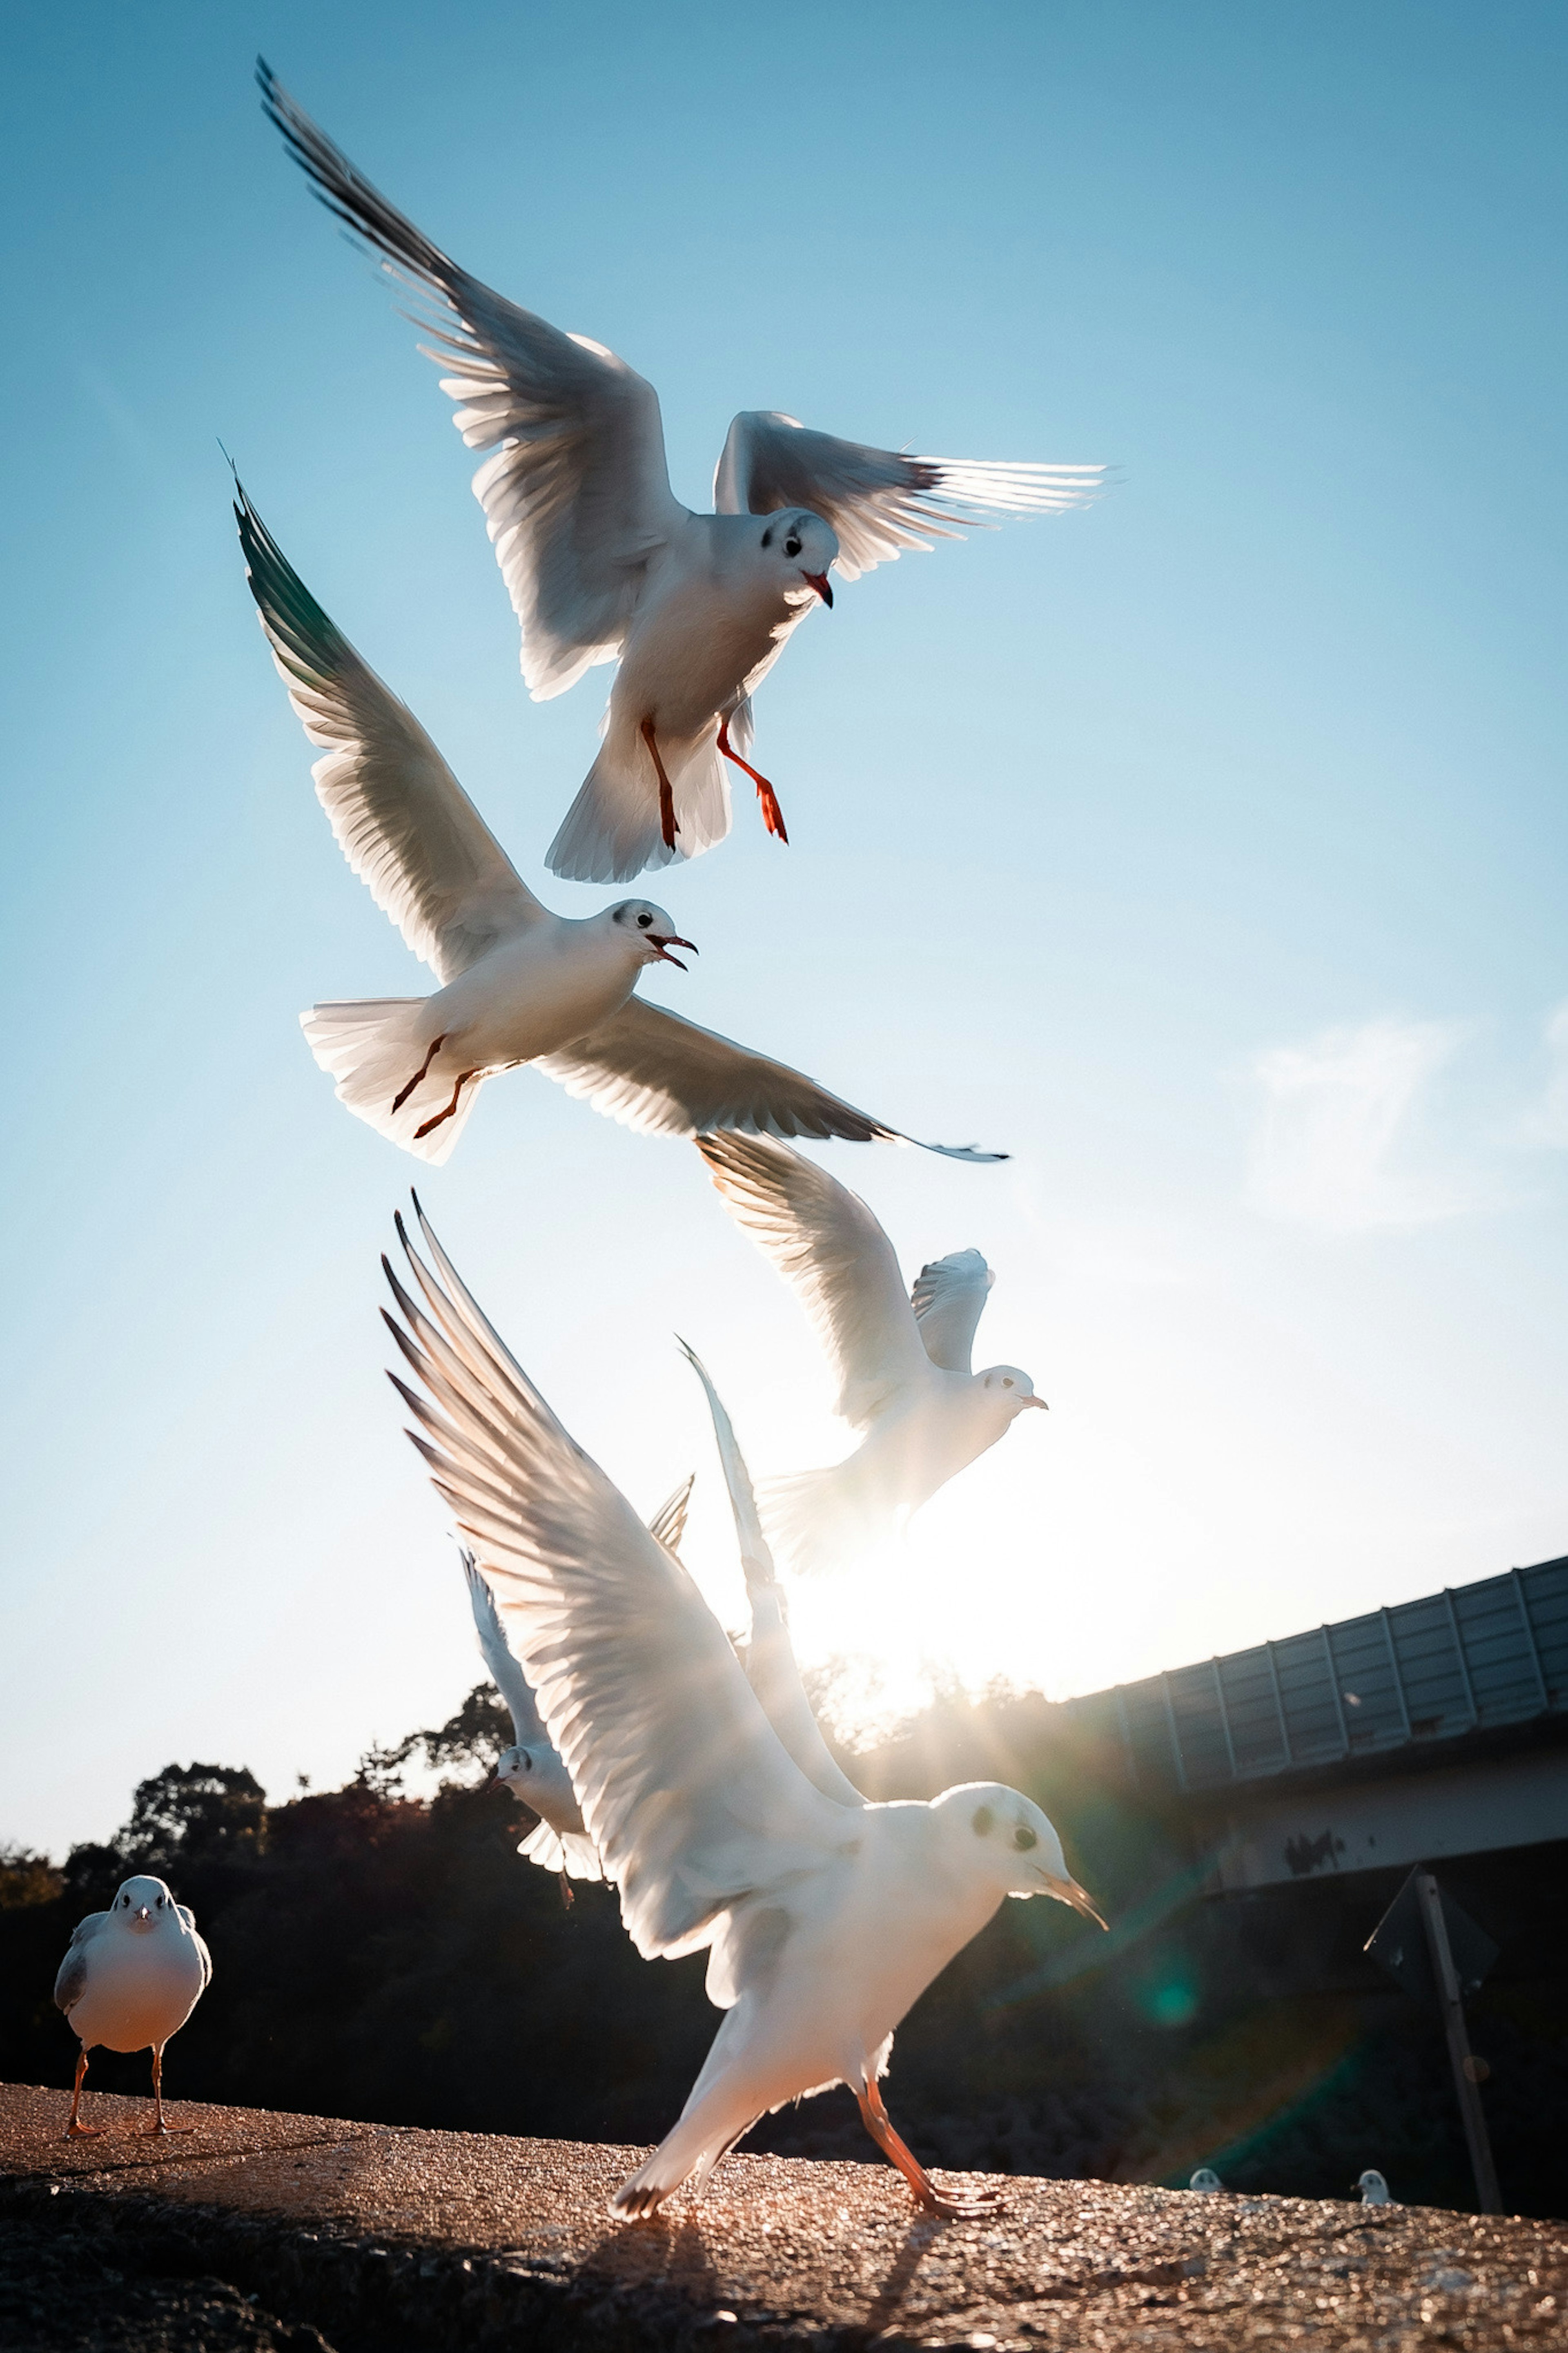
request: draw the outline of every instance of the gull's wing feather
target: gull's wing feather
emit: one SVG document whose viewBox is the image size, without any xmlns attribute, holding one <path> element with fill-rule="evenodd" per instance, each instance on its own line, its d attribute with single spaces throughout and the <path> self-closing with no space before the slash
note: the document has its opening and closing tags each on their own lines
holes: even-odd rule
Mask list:
<svg viewBox="0 0 1568 2353">
<path fill-rule="evenodd" d="M 80 1998 L 86 1987 L 89 1947 L 112 1916 L 105 1910 L 88 1915 L 75 1927 L 67 1951 L 57 1975 L 53 1993 L 56 2007 L 67 2013 Z"/>
<path fill-rule="evenodd" d="M 686 1480 L 675 1489 L 647 1523 L 650 1533 L 666 1550 L 679 1557 L 686 1525 L 695 1474 L 689 1474 Z"/>
<path fill-rule="evenodd" d="M 411 1433 L 485 1571 L 552 1741 L 565 1762 L 606 1875 L 619 1886 L 624 1924 L 645 1957 L 689 1951 L 710 1941 L 730 1909 L 754 1894 L 781 1890 L 830 1863 L 846 1836 L 846 1816 L 797 1771 L 769 1726 L 724 1634 L 685 1569 L 651 1535 L 608 1478 L 572 1440 L 467 1293 L 421 1212 L 421 1229 L 440 1279 L 415 1264 L 429 1314 L 388 1271 L 403 1325 L 387 1317 L 428 1396 L 419 1418 L 432 1437 Z"/>
<path fill-rule="evenodd" d="M 912 1289 L 912 1305 L 920 1336 L 932 1363 L 952 1371 L 970 1373 L 974 1334 L 995 1275 L 979 1251 L 972 1249 L 952 1253 L 922 1267 Z"/>
<path fill-rule="evenodd" d="M 932 539 L 962 537 L 962 525 L 984 525 L 986 515 L 1059 511 L 1085 503 L 1100 488 L 1104 468 L 956 460 L 886 451 L 807 428 L 782 412 L 744 412 L 733 419 L 716 472 L 713 499 L 718 512 L 766 513 L 791 507 L 803 507 L 827 521 L 840 540 L 838 568 L 850 579 L 911 548 L 929 550 Z"/>
<path fill-rule="evenodd" d="M 799 1071 L 635 997 L 583 1039 L 531 1064 L 605 1114 L 641 1132 L 689 1136 L 710 1130 L 734 1130 L 778 1136 L 906 1143 L 914 1141 L 845 1103 Z M 1007 1155 L 927 1144 L 922 1148 L 958 1159 L 989 1162 Z"/>
<path fill-rule="evenodd" d="M 616 659 L 641 587 L 647 562 L 687 517 L 670 491 L 658 398 L 652 387 L 613 353 L 586 338 L 566 333 L 499 295 L 452 261 L 376 190 L 285 91 L 263 63 L 258 70 L 267 111 L 326 206 L 432 305 L 436 360 L 458 370 L 441 387 L 460 404 L 454 420 L 470 448 L 494 450 L 473 480 L 521 631 L 523 675 L 536 700 L 560 694 L 594 664 Z"/>
<path fill-rule="evenodd" d="M 900 1388 L 931 1377 L 931 1365 L 921 1345 L 892 1244 L 866 1203 L 806 1157 L 769 1138 L 711 1134 L 699 1137 L 698 1146 L 731 1215 L 794 1288 L 827 1356 L 837 1387 L 836 1412 L 856 1428 L 866 1428 Z"/>
<path fill-rule="evenodd" d="M 837 1764 L 823 1737 L 803 1683 L 789 1633 L 787 1606 L 760 1522 L 751 1477 L 727 1410 L 698 1354 L 683 1340 L 679 1343 L 707 1395 L 720 1458 L 731 1498 L 751 1609 L 751 1629 L 745 1661 L 746 1676 L 785 1749 L 814 1786 L 837 1804 L 858 1807 L 866 1801 Z"/>
<path fill-rule="evenodd" d="M 543 1737 L 543 1726 L 531 1687 L 507 1640 L 493 1594 L 471 1552 L 465 1549 L 460 1556 L 468 1590 L 479 1642 L 487 1670 L 512 1716 L 516 1746 L 528 1746 Z"/>
<path fill-rule="evenodd" d="M 364 662 L 305 587 L 237 484 L 236 512 L 249 584 L 274 659 L 309 739 L 328 754 L 312 767 L 317 792 L 349 863 L 418 955 L 445 985 L 465 970 L 504 934 L 522 928 L 544 914 L 420 723 Z"/>
</svg>

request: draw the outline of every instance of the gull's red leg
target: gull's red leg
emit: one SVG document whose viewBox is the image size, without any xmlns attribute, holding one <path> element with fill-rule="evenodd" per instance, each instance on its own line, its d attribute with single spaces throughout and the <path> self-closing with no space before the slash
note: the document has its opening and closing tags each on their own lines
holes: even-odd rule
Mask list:
<svg viewBox="0 0 1568 2353">
<path fill-rule="evenodd" d="M 975 2218 L 994 2213 L 1001 2203 L 995 2196 L 986 2192 L 968 2200 L 955 2200 L 940 2191 L 892 2126 L 874 2080 L 856 2093 L 861 2114 L 868 2133 L 905 2179 L 919 2208 L 946 2219 Z"/>
<path fill-rule="evenodd" d="M 657 744 L 654 723 L 651 718 L 645 717 L 641 723 L 640 731 L 649 749 L 658 779 L 661 831 L 664 846 L 672 851 L 676 845 L 675 838 L 679 829 L 675 818 L 672 789 Z"/>
<path fill-rule="evenodd" d="M 559 1873 L 561 1893 L 563 1907 L 569 1909 L 573 1907 L 574 1899 L 568 1873 L 563 1864 Z"/>
<path fill-rule="evenodd" d="M 752 779 L 756 786 L 766 829 L 787 846 L 788 839 L 776 793 L 770 781 L 758 772 L 731 747 L 728 736 L 727 719 L 721 719 L 717 738 L 718 747 L 724 757 L 738 766 Z"/>
<path fill-rule="evenodd" d="M 450 1101 L 442 1111 L 425 1121 L 416 1131 L 416 1140 L 420 1140 L 456 1113 L 463 1086 L 480 1074 L 477 1069 L 471 1069 L 460 1074 L 456 1082 Z"/>
<path fill-rule="evenodd" d="M 65 2137 L 71 2137 L 97 2135 L 102 2131 L 102 2127 L 80 2123 L 79 2116 L 79 2103 L 88 2065 L 88 2053 L 85 2044 L 79 2051 L 76 2071 L 71 2110 Z"/>
<path fill-rule="evenodd" d="M 149 2126 L 142 2127 L 144 2137 L 163 2137 L 172 2134 L 194 2131 L 194 2126 L 174 2126 L 165 2122 L 162 2103 L 162 2073 L 163 2045 L 153 2046 L 153 2078 L 155 2105 L 154 2122 Z"/>
<path fill-rule="evenodd" d="M 435 1057 L 446 1040 L 444 1033 L 433 1041 L 420 1068 L 394 1098 L 392 1108 L 396 1113 L 426 1076 Z"/>
</svg>

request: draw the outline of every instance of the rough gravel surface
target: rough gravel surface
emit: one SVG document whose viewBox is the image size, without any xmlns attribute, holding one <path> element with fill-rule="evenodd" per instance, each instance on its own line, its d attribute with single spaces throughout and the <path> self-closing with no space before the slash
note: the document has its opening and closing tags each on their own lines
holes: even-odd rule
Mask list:
<svg viewBox="0 0 1568 2353">
<path fill-rule="evenodd" d="M 642 2150 L 399 2128 L 186 2104 L 170 2112 L 190 2133 L 159 2143 L 137 2137 L 146 2104 L 89 2094 L 83 2115 L 110 2127 L 100 2139 L 66 2143 L 63 2093 L 0 2086 L 0 2245 L 12 2244 L 0 2280 L 0 2344 L 17 2352 L 231 2353 L 377 2352 L 385 2346 L 606 2348 L 811 2345 L 825 2353 L 864 2348 L 1236 2348 L 1268 2342 L 1314 2348 L 1560 2348 L 1568 2337 L 1568 2225 L 1418 2209 L 1187 2193 L 1088 2182 L 994 2178 L 999 2211 L 979 2221 L 941 2222 L 915 2214 L 896 2175 L 883 2166 L 738 2156 L 727 2160 L 700 2206 L 680 2199 L 650 2223 L 615 2224 L 605 2203 Z"/>
</svg>

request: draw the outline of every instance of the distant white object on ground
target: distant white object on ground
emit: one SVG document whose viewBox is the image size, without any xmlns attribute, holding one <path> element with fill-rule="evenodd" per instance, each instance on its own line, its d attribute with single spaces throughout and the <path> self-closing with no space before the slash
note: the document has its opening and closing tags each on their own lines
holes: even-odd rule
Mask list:
<svg viewBox="0 0 1568 2353">
<path fill-rule="evenodd" d="M 190 2015 L 212 1975 L 211 1958 L 188 1908 L 177 1904 L 164 1882 L 152 1875 L 139 1874 L 123 1881 L 109 1910 L 89 1915 L 78 1925 L 56 1978 L 53 1999 L 81 2042 L 67 2137 L 85 2136 L 101 2129 L 79 2121 L 79 2105 L 90 2051 L 99 2045 L 121 2052 L 152 2050 L 154 2121 L 142 2130 L 155 2136 L 189 2128 L 168 2126 L 162 2105 L 162 2066 L 163 2048 Z"/>
<path fill-rule="evenodd" d="M 839 1465 L 765 1482 L 763 1515 L 773 1545 L 788 1569 L 808 1574 L 839 1565 L 900 1527 L 939 1488 L 1000 1440 L 1024 1409 L 1044 1406 L 1028 1374 L 1006 1364 L 972 1372 L 972 1341 L 994 1276 L 977 1250 L 962 1250 L 925 1266 L 909 1295 L 890 1240 L 866 1203 L 804 1155 L 772 1139 L 702 1136 L 697 1143 L 729 1211 L 795 1291 L 828 1357 L 837 1389 L 836 1411 L 863 1436 L 860 1447 Z"/>
<path fill-rule="evenodd" d="M 1364 2205 L 1384 2205 L 1392 2202 L 1387 2183 L 1382 2172 L 1374 2168 L 1366 2168 L 1360 2174 L 1357 2184 L 1360 2194 L 1360 2201 Z"/>
<path fill-rule="evenodd" d="M 277 666 L 309 738 L 327 751 L 312 770 L 318 794 L 349 863 L 442 986 L 431 996 L 318 1004 L 300 1022 L 319 1064 L 335 1079 L 338 1099 L 381 1134 L 435 1166 L 449 1156 L 487 1078 L 528 1062 L 617 1121 L 645 1131 L 681 1135 L 733 1126 L 848 1141 L 910 1141 L 795 1071 L 633 996 L 644 966 L 660 960 L 686 969 L 669 949 L 690 946 L 653 902 L 630 899 L 581 920 L 555 916 L 530 892 L 418 721 L 367 666 L 306 588 L 239 488 L 236 512 L 249 584 Z M 993 1159 L 1001 1155 L 930 1145 L 951 1158 Z"/>
<path fill-rule="evenodd" d="M 655 390 L 601 343 L 563 332 L 500 297 L 453 262 L 368 182 L 262 66 L 258 69 L 267 111 L 328 208 L 381 255 L 387 269 L 433 303 L 434 357 L 456 368 L 441 387 L 460 404 L 454 420 L 470 448 L 494 450 L 473 480 L 522 634 L 522 673 L 536 700 L 561 694 L 593 665 L 617 661 L 602 748 L 547 857 L 560 876 L 607 882 L 700 853 L 730 830 L 727 759 L 754 780 L 769 831 L 786 839 L 774 789 L 744 758 L 752 737 L 750 697 L 807 610 L 834 601 L 826 573 L 834 564 L 847 579 L 981 518 L 1079 506 L 1099 486 L 1103 468 L 941 459 L 887 451 L 805 429 L 782 412 L 746 412 L 734 418 L 714 477 L 715 513 L 691 512 L 671 491 Z"/>
<path fill-rule="evenodd" d="M 624 1926 L 645 1957 L 709 1950 L 708 1996 L 728 2012 L 677 2126 L 615 2195 L 614 2211 L 649 2214 L 689 2177 L 700 2193 L 718 2160 L 764 2112 L 843 2080 L 854 2090 L 868 2131 L 930 2211 L 986 2211 L 942 2194 L 893 2130 L 878 2090 L 898 2022 L 939 1972 L 1011 1895 L 1049 1894 L 1099 1921 L 1093 1903 L 1068 1873 L 1054 1828 L 1029 1799 L 997 1784 L 973 1783 L 923 1804 L 842 1805 L 822 1794 L 789 1757 L 747 1682 L 729 1641 L 682 1565 L 658 1544 L 604 1472 L 574 1443 L 488 1323 L 421 1216 L 436 1272 L 414 1264 L 425 1308 L 399 1285 L 404 1352 L 427 1395 L 408 1398 L 426 1434 L 414 1439 L 484 1570 L 552 1740 L 565 1762 L 605 1875 L 618 1889 Z"/>
<path fill-rule="evenodd" d="M 1221 2191 L 1224 2186 L 1217 2173 L 1212 2168 L 1203 2167 L 1198 2168 L 1192 2174 L 1188 2187 L 1191 2191 L 1205 2194 Z"/>
</svg>

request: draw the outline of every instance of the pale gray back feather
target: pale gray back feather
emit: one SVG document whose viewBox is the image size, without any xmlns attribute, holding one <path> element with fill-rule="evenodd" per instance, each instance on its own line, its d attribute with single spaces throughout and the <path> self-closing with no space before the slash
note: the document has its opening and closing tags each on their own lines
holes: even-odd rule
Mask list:
<svg viewBox="0 0 1568 2353">
<path fill-rule="evenodd" d="M 110 1913 L 106 1910 L 88 1915 L 77 1925 L 57 1976 L 53 1995 L 56 2006 L 67 2013 L 81 1997 L 87 1983 L 89 1947 L 110 1920 Z"/>
</svg>

